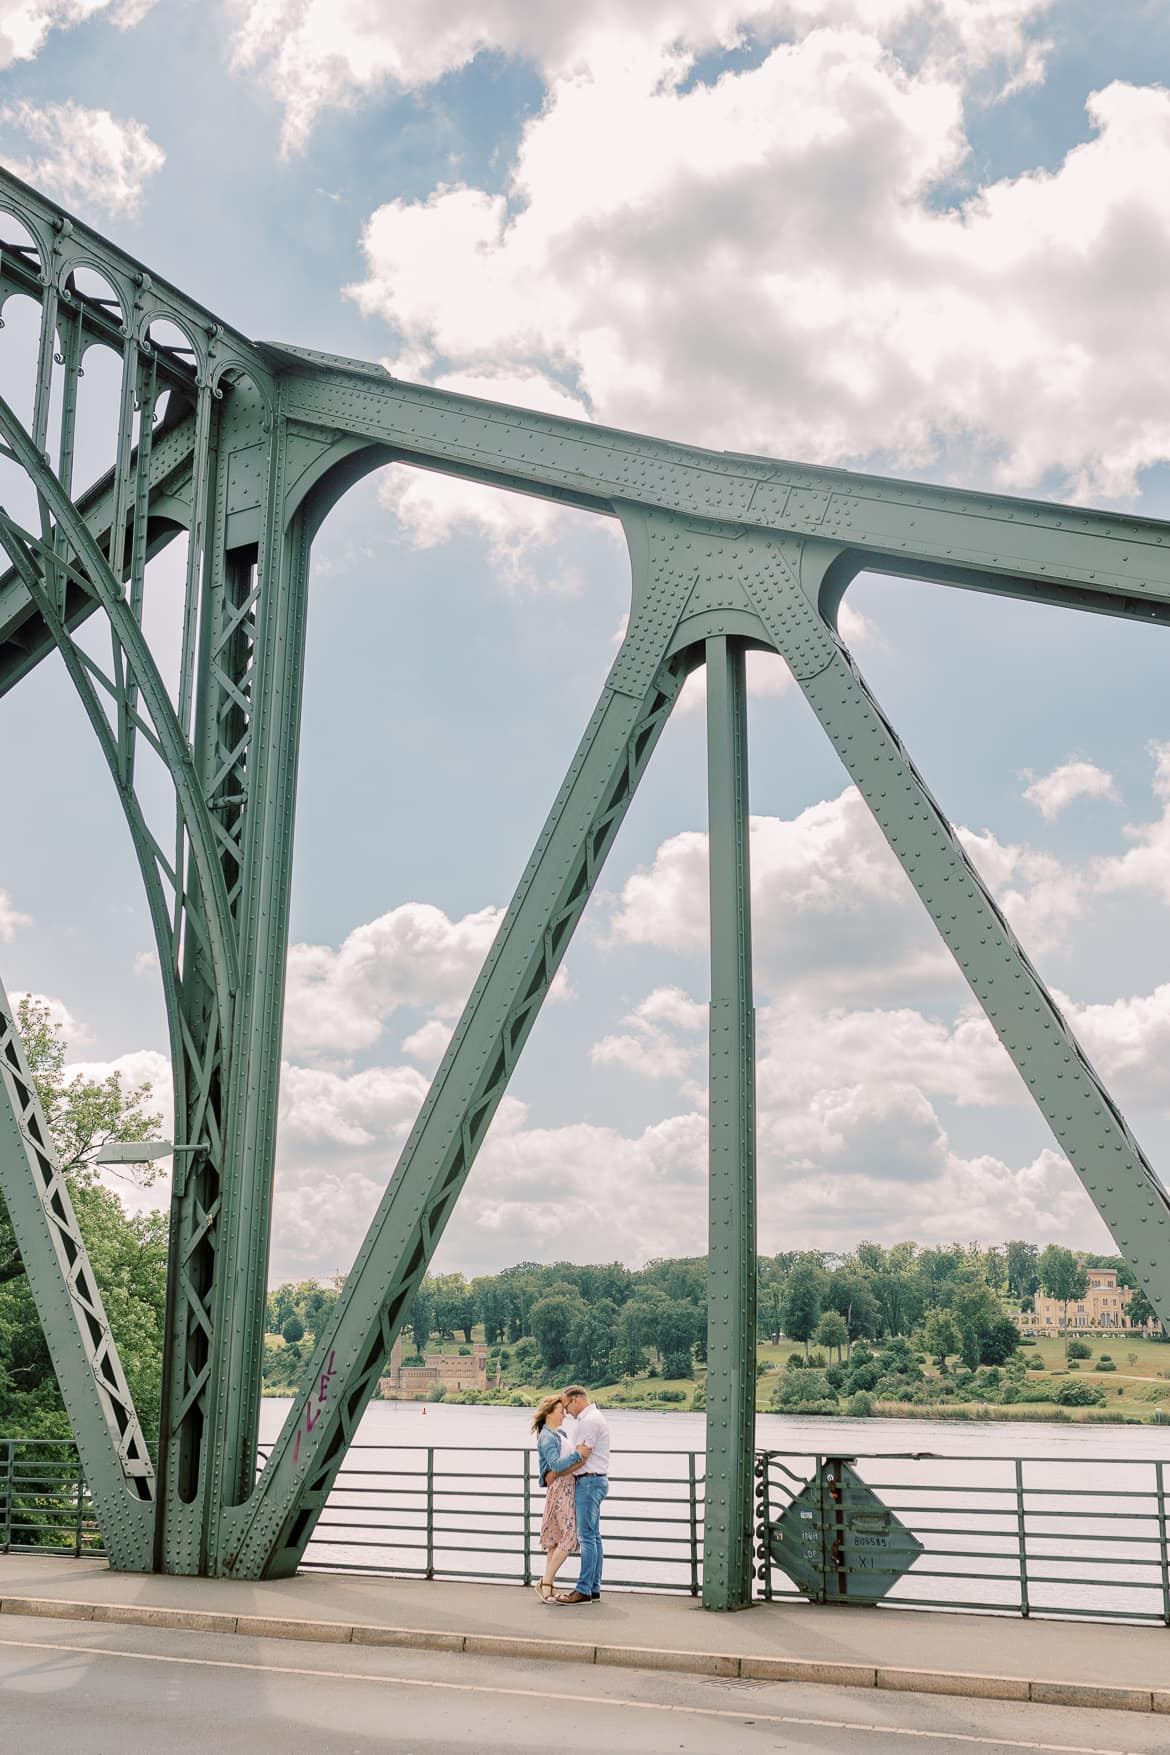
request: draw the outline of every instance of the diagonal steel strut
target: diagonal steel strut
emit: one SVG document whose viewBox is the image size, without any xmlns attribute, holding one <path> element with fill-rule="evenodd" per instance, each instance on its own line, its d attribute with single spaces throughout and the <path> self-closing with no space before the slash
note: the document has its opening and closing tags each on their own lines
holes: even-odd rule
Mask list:
<svg viewBox="0 0 1170 1755">
<path fill-rule="evenodd" d="M 243 1576 L 283 1576 L 295 1570 L 386 1359 L 463 1184 L 684 679 L 685 661 L 661 666 L 662 633 L 647 616 L 635 619 L 406 1146 L 317 1352 L 307 1384 L 292 1409 L 250 1503 L 224 1516 L 230 1544 L 221 1561 L 223 1570 Z"/>
<path fill-rule="evenodd" d="M 32 1078 L 10 1001 L 0 984 L 0 1188 L 15 1234 L 112 1566 L 126 1570 L 148 1570 L 153 1537 L 154 1474 L 144 1436 L 104 1310 L 100 1292 Z"/>
<path fill-rule="evenodd" d="M 748 587 L 760 617 L 825 730 L 1035 1101 L 1163 1321 L 1170 1322 L 1170 1198 L 1120 1113 L 848 653 L 812 605 L 817 593 L 816 560 L 786 543 L 787 562 L 780 587 L 767 593 Z"/>
</svg>

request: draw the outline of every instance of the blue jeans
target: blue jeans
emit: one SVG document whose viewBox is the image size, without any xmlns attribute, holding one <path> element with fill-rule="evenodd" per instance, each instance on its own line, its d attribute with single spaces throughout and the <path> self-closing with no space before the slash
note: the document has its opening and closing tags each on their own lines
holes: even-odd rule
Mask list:
<svg viewBox="0 0 1170 1755">
<path fill-rule="evenodd" d="M 578 1474 L 575 1485 L 575 1510 L 580 1552 L 579 1568 L 576 1589 L 580 1594 L 594 1596 L 600 1593 L 603 1561 L 603 1549 L 600 1532 L 600 1516 L 602 1503 L 608 1492 L 608 1478 L 598 1474 Z"/>
</svg>

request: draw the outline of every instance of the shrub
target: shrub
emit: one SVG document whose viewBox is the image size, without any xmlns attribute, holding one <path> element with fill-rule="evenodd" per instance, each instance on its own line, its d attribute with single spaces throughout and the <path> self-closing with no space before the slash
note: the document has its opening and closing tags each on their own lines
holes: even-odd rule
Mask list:
<svg viewBox="0 0 1170 1755">
<path fill-rule="evenodd" d="M 1035 1338 L 1030 1336 L 1021 1336 L 1018 1343 L 1019 1347 L 1024 1348 L 1034 1347 L 1037 1344 Z"/>
<path fill-rule="evenodd" d="M 693 1390 L 691 1406 L 694 1411 L 705 1410 L 707 1405 L 706 1381 L 698 1382 Z"/>
<path fill-rule="evenodd" d="M 1081 1368 L 1081 1362 L 1077 1359 L 1069 1359 L 1067 1367 L 1068 1371 L 1079 1371 Z"/>
<path fill-rule="evenodd" d="M 827 1355 L 822 1351 L 814 1349 L 810 1354 L 807 1362 L 809 1367 L 814 1370 L 823 1371 L 827 1363 Z"/>
<path fill-rule="evenodd" d="M 655 1393 L 654 1399 L 663 1403 L 682 1403 L 688 1399 L 687 1392 L 679 1389 L 664 1389 Z"/>
<path fill-rule="evenodd" d="M 1045 1368 L 1043 1359 L 1038 1355 L 1026 1361 L 1026 1368 L 1035 1371 L 1043 1371 Z"/>
<path fill-rule="evenodd" d="M 1086 1341 L 1074 1339 L 1068 1342 L 1066 1355 L 1069 1360 L 1086 1360 L 1092 1357 L 1092 1348 Z"/>
<path fill-rule="evenodd" d="M 1105 1400 L 1103 1389 L 1085 1382 L 1066 1382 L 1058 1385 L 1052 1394 L 1052 1399 L 1059 1407 L 1088 1407 L 1102 1404 Z"/>
<path fill-rule="evenodd" d="M 472 1348 L 467 1345 L 460 1345 L 458 1348 L 458 1356 L 470 1356 L 472 1353 Z"/>
<path fill-rule="evenodd" d="M 1095 1372 L 1114 1372 L 1117 1368 L 1114 1361 L 1104 1356 L 1098 1360 L 1094 1368 Z"/>
<path fill-rule="evenodd" d="M 797 1408 L 808 1411 L 822 1411 L 826 1408 L 836 1411 L 837 1398 L 823 1373 L 809 1370 L 799 1375 L 791 1375 L 781 1379 L 772 1393 L 771 1404 L 774 1408 L 785 1410 Z"/>
<path fill-rule="evenodd" d="M 867 1418 L 872 1416 L 873 1408 L 873 1398 L 864 1390 L 858 1390 L 849 1396 L 846 1406 L 846 1412 L 850 1417 L 859 1418 Z"/>
<path fill-rule="evenodd" d="M 692 1378 L 694 1374 L 694 1359 L 689 1348 L 667 1352 L 664 1356 L 662 1374 L 665 1378 L 678 1379 Z"/>
</svg>

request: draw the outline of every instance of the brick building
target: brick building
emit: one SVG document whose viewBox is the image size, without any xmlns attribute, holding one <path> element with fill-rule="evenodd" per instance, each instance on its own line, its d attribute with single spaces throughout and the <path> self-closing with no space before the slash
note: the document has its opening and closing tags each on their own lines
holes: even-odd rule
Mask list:
<svg viewBox="0 0 1170 1755">
<path fill-rule="evenodd" d="M 487 1347 L 483 1342 L 473 1343 L 470 1354 L 427 1353 L 424 1365 L 403 1366 L 404 1340 L 400 1334 L 391 1351 L 388 1373 L 379 1380 L 379 1391 L 382 1399 L 425 1399 L 439 1383 L 456 1390 L 483 1389 L 488 1388 Z"/>
</svg>

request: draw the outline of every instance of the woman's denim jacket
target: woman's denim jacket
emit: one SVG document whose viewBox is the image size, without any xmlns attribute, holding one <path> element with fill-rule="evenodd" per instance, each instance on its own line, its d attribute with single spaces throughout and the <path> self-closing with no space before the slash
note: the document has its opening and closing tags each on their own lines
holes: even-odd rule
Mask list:
<svg viewBox="0 0 1170 1755">
<path fill-rule="evenodd" d="M 545 1426 L 541 1428 L 538 1437 L 538 1448 L 540 1463 L 540 1476 L 542 1484 L 547 1473 L 560 1474 L 566 1473 L 584 1460 L 576 1450 L 566 1453 L 562 1460 L 560 1442 L 557 1432 Z"/>
</svg>

